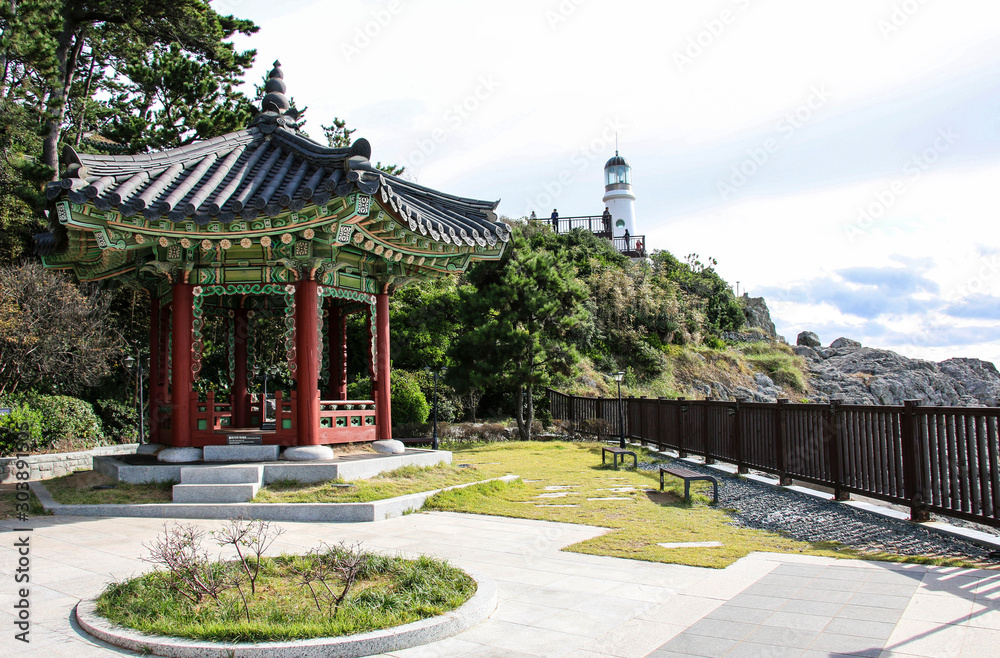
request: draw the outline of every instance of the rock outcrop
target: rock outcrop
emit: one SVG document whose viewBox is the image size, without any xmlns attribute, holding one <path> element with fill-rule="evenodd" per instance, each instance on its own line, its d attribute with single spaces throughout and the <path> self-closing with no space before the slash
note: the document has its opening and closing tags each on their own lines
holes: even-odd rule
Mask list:
<svg viewBox="0 0 1000 658">
<path fill-rule="evenodd" d="M 939 363 L 906 357 L 888 350 L 863 347 L 856 341 L 841 337 L 828 348 L 816 348 L 800 345 L 794 348 L 795 352 L 805 358 L 809 369 L 810 399 L 817 402 L 824 402 L 835 398 L 850 404 L 872 404 L 897 405 L 908 399 L 918 399 L 927 405 L 964 406 L 996 406 L 1000 397 L 1000 373 L 992 363 L 970 358 L 953 358 Z"/>
<path fill-rule="evenodd" d="M 776 337 L 776 328 L 770 316 L 769 310 L 763 297 L 751 298 L 748 294 L 744 293 L 743 297 L 744 307 L 744 313 L 746 320 L 746 326 L 749 328 L 757 328 L 762 330 L 769 336 Z"/>
</svg>

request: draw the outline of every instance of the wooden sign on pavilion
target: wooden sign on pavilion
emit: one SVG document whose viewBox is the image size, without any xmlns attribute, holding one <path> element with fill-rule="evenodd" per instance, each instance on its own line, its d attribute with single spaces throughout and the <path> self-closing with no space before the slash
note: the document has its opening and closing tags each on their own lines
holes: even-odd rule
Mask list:
<svg viewBox="0 0 1000 658">
<path fill-rule="evenodd" d="M 50 232 L 36 236 L 36 247 L 46 267 L 71 270 L 82 282 L 130 276 L 147 282 L 151 291 L 150 370 L 151 408 L 170 408 L 169 416 L 153 418 L 150 440 L 178 447 L 226 444 L 228 433 L 262 425 L 266 403 L 247 391 L 255 372 L 250 364 L 256 318 L 275 312 L 285 321 L 285 353 L 297 390 L 276 393 L 273 429 L 260 434 L 263 444 L 290 446 L 318 445 L 391 438 L 389 339 L 389 294 L 401 284 L 465 270 L 473 260 L 499 260 L 511 233 L 494 213 L 497 203 L 457 197 L 427 188 L 373 168 L 368 140 L 357 139 L 350 148 L 329 148 L 300 133 L 297 113 L 289 107 L 279 62 L 274 62 L 260 110 L 247 129 L 161 152 L 128 156 L 79 154 L 67 146 L 64 159 L 68 166 L 62 178 L 48 185 Z M 200 369 L 204 316 L 211 312 L 229 317 L 230 398 L 200 397 L 193 389 Z M 373 400 L 347 401 L 346 317 L 353 312 L 367 313 Z"/>
</svg>

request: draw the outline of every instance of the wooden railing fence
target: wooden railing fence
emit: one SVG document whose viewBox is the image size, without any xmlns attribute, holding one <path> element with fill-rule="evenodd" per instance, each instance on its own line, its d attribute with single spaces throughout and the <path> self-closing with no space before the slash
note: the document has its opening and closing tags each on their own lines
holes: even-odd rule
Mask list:
<svg viewBox="0 0 1000 658">
<path fill-rule="evenodd" d="M 835 401 L 828 404 L 766 403 L 706 400 L 623 398 L 619 413 L 618 399 L 572 396 L 548 389 L 552 418 L 564 422 L 572 431 L 618 437 L 623 426 L 628 438 L 680 453 L 702 455 L 708 464 L 718 460 L 734 463 L 742 474 L 754 469 L 775 474 L 784 486 L 796 480 L 831 488 L 837 500 L 848 500 L 851 493 L 909 506 L 912 520 L 925 521 L 934 513 L 1000 527 L 1000 408 L 924 407 L 914 400 L 897 406 L 846 405 Z"/>
</svg>

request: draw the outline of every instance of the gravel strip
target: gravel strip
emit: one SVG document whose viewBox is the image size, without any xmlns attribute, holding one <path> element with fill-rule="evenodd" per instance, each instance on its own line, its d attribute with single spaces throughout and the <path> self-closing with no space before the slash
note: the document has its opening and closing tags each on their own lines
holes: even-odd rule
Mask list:
<svg viewBox="0 0 1000 658">
<path fill-rule="evenodd" d="M 797 540 L 812 542 L 824 541 L 835 542 L 860 551 L 875 553 L 881 552 L 909 556 L 959 557 L 991 567 L 998 566 L 988 558 L 990 549 L 970 541 L 945 536 L 912 523 L 882 516 L 840 503 L 819 499 L 797 492 L 735 476 L 686 461 L 680 461 L 677 465 L 714 476 L 719 480 L 719 507 L 730 512 L 733 526 L 777 532 Z M 655 462 L 640 462 L 639 470 L 656 471 L 659 465 L 670 463 L 674 460 L 660 460 Z"/>
</svg>

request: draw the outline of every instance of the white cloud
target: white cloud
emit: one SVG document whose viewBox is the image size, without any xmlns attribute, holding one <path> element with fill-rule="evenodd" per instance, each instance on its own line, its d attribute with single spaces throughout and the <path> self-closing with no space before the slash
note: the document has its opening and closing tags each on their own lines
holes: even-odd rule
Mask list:
<svg viewBox="0 0 1000 658">
<path fill-rule="evenodd" d="M 601 212 L 602 166 L 614 147 L 606 140 L 590 155 L 609 119 L 618 121 L 621 152 L 632 162 L 640 228 L 651 247 L 717 257 L 721 274 L 744 289 L 789 290 L 770 301 L 780 330 L 790 334 L 812 326 L 887 341 L 915 356 L 968 355 L 1000 360 L 1000 337 L 994 341 L 984 320 L 943 315 L 941 307 L 982 296 L 1000 296 L 1000 276 L 991 259 L 1000 252 L 994 189 L 1000 176 L 1000 2 L 981 0 L 948 3 L 911 0 L 842 0 L 836 3 L 742 0 L 688 3 L 653 0 L 510 0 L 500 4 L 426 0 L 283 3 L 233 0 L 212 6 L 260 22 L 262 32 L 243 43 L 260 51 L 254 81 L 274 58 L 281 58 L 290 92 L 308 110 L 309 128 L 318 136 L 319 125 L 338 115 L 372 141 L 375 158 L 384 162 L 423 161 L 410 167 L 422 183 L 467 196 L 503 200 L 499 211 L 518 217 L 549 197 L 564 216 Z M 860 318 L 826 302 L 795 301 L 813 281 L 845 286 L 839 270 L 862 267 L 909 267 L 938 286 L 899 293 L 926 312 Z M 723 199 L 717 186 L 771 137 L 781 145 L 733 195 Z M 817 86 L 830 93 L 787 139 L 778 122 L 807 103 Z M 485 75 L 499 84 L 457 123 L 448 111 L 475 92 Z M 941 145 L 940 130 L 958 134 L 917 177 L 906 169 L 909 160 Z M 869 225 L 858 226 L 860 213 L 885 199 L 893 198 Z M 691 63 L 679 68 L 675 58 L 693 43 L 702 45 Z M 957 341 L 947 346 L 920 337 L 929 333 Z M 421 148 L 444 125 L 444 136 L 430 149 Z M 360 48 L 357 30 L 369 30 L 370 44 Z M 553 184 L 567 170 L 571 176 L 552 194 Z M 347 57 L 345 45 L 360 50 Z"/>
</svg>

